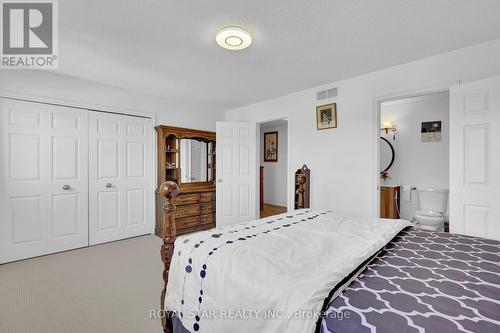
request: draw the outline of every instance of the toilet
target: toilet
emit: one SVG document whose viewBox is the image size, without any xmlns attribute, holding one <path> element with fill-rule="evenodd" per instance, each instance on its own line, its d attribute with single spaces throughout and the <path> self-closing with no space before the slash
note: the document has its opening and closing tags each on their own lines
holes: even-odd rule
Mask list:
<svg viewBox="0 0 500 333">
<path fill-rule="evenodd" d="M 443 189 L 427 188 L 429 189 L 421 189 L 417 190 L 419 204 L 419 208 L 416 212 L 412 222 L 414 222 L 418 228 L 436 231 L 444 231 L 444 224 L 446 221 L 446 215 L 449 190 Z"/>
</svg>

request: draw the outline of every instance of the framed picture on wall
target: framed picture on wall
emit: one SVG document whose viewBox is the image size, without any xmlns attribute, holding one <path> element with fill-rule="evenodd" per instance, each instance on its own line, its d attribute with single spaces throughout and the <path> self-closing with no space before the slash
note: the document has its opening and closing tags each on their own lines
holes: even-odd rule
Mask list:
<svg viewBox="0 0 500 333">
<path fill-rule="evenodd" d="M 441 141 L 441 121 L 431 121 L 427 122 L 422 122 L 421 129 L 421 134 L 422 142 L 437 142 Z"/>
<path fill-rule="evenodd" d="M 316 107 L 317 129 L 319 130 L 333 128 L 337 128 L 337 116 L 336 103 L 332 103 L 326 105 L 318 106 Z"/>
<path fill-rule="evenodd" d="M 272 132 L 268 132 L 264 133 L 264 162 L 277 162 L 278 160 L 278 134 L 277 130 Z"/>
</svg>

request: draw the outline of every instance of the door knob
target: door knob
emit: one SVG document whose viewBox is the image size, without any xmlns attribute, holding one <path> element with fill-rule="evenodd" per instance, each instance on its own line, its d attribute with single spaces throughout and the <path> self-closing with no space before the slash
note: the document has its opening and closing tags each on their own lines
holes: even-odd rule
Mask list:
<svg viewBox="0 0 500 333">
<path fill-rule="evenodd" d="M 69 190 L 70 190 L 70 186 L 67 184 L 66 184 L 61 188 L 66 191 Z"/>
<path fill-rule="evenodd" d="M 110 183 L 106 183 L 105 186 L 107 188 L 111 188 L 112 186 L 112 184 Z"/>
<path fill-rule="evenodd" d="M 216 181 L 220 182 L 223 182 L 223 179 L 220 178 Z"/>
</svg>

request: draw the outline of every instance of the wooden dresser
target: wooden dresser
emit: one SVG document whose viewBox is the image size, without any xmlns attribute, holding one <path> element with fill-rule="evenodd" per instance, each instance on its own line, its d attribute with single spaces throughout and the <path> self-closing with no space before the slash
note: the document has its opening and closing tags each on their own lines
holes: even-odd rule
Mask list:
<svg viewBox="0 0 500 333">
<path fill-rule="evenodd" d="M 167 126 L 162 125 L 155 127 L 158 138 L 158 179 L 157 188 L 166 180 L 174 181 L 179 185 L 180 193 L 175 197 L 174 202 L 176 206 L 175 216 L 177 231 L 177 236 L 193 232 L 215 228 L 215 211 L 216 207 L 215 186 L 215 142 L 216 134 L 213 132 Z M 155 234 L 161 237 L 164 217 L 163 208 L 165 198 L 156 190 L 156 217 Z M 194 172 L 186 170 L 192 168 L 192 164 L 200 165 L 200 160 L 206 161 L 202 170 L 198 169 Z M 188 159 L 193 156 L 195 151 L 198 155 L 195 160 L 188 162 L 182 159 Z M 191 143 L 195 145 L 196 149 L 185 148 Z"/>
<path fill-rule="evenodd" d="M 215 191 L 211 190 L 203 191 L 187 192 L 181 192 L 174 200 L 176 207 L 175 215 L 177 231 L 177 234 L 184 234 L 196 231 L 211 229 L 215 227 Z"/>
</svg>

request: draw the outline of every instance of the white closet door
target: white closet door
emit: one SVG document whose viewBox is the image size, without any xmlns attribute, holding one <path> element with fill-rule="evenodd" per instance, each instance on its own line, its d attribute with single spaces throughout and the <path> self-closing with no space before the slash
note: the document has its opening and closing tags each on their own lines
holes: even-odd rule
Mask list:
<svg viewBox="0 0 500 333">
<path fill-rule="evenodd" d="M 90 112 L 89 117 L 89 178 L 89 203 L 90 207 L 89 216 L 89 243 L 92 245 L 121 238 L 122 234 L 122 224 L 121 226 L 122 215 L 124 211 L 122 201 L 122 177 L 123 153 L 122 149 L 123 133 L 123 122 L 118 116 L 109 114 L 94 112 Z"/>
<path fill-rule="evenodd" d="M 152 121 L 139 118 L 129 117 L 125 117 L 124 159 L 123 186 L 123 195 L 125 211 L 123 225 L 124 237 L 131 237 L 150 233 L 153 229 L 152 207 L 153 201 L 152 172 L 151 174 L 153 160 L 152 153 Z"/>
<path fill-rule="evenodd" d="M 0 99 L 1 125 L 1 150 L 2 164 L 1 181 L 0 262 L 6 262 L 84 246 L 88 245 L 88 196 L 87 179 L 88 165 L 87 156 L 88 112 L 80 110 L 36 103 Z"/>
<path fill-rule="evenodd" d="M 1 105 L 2 169 L 2 179 L 1 190 L 2 194 L 1 225 L 1 243 L 2 247 L 1 262 L 7 262 L 47 253 L 47 241 L 46 232 L 47 228 L 46 163 L 46 157 L 44 153 L 46 142 L 46 123 L 50 113 L 46 108 L 40 105 L 6 100 L 0 100 Z"/>
<path fill-rule="evenodd" d="M 149 233 L 152 229 L 151 200 L 152 193 L 151 180 L 151 144 L 151 120 L 133 117 L 95 112 L 90 112 L 90 132 L 89 143 L 90 177 L 89 186 L 90 194 L 89 239 L 91 245 Z"/>
<path fill-rule="evenodd" d="M 47 188 L 49 221 L 48 230 L 48 252 L 62 251 L 72 248 L 88 246 L 88 111 L 70 109 L 66 107 L 52 107 L 50 122 L 48 132 L 50 140 L 47 144 L 49 172 L 49 183 Z"/>
</svg>

